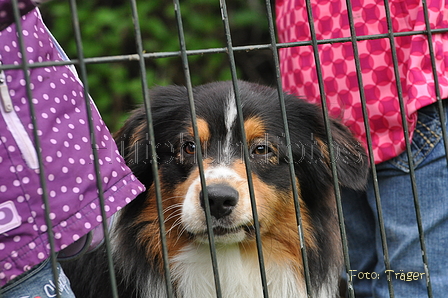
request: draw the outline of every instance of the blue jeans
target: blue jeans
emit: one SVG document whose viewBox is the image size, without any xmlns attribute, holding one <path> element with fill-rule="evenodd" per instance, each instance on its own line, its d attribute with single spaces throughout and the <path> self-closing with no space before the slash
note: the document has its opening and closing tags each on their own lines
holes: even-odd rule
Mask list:
<svg viewBox="0 0 448 298">
<path fill-rule="evenodd" d="M 390 271 L 386 272 L 384 257 L 377 213 L 377 206 L 374 191 L 374 186 L 371 178 L 365 192 L 356 192 L 344 189 L 342 193 L 351 267 L 352 271 L 349 278 L 354 282 L 355 297 L 390 297 L 387 280 L 388 275 L 392 281 L 395 297 L 427 297 L 426 274 L 424 268 L 414 205 L 413 195 L 406 152 L 395 158 L 377 165 L 377 175 L 390 263 Z M 427 258 L 433 297 L 446 297 L 448 289 L 448 167 L 444 148 L 440 118 L 435 104 L 419 110 L 418 124 L 411 144 L 415 171 L 417 193 L 420 204 Z M 448 100 L 444 101 L 444 113 L 448 119 Z"/>
<path fill-rule="evenodd" d="M 0 298 L 33 298 L 37 297 L 42 298 L 51 298 L 56 297 L 56 289 L 52 270 L 51 263 L 48 258 L 47 260 L 31 269 L 31 270 L 20 276 L 0 289 Z M 59 264 L 58 265 L 60 298 L 76 298 L 70 287 L 70 283 Z"/>
</svg>

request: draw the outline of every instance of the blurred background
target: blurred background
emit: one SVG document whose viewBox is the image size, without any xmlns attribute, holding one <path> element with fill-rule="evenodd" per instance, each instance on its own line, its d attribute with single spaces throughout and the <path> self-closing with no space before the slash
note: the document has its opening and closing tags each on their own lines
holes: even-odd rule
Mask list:
<svg viewBox="0 0 448 298">
<path fill-rule="evenodd" d="M 90 0 L 77 2 L 84 53 L 84 58 L 136 54 L 135 36 L 129 0 Z M 111 132 L 117 131 L 127 117 L 127 113 L 142 101 L 142 92 L 137 61 L 118 62 L 87 65 L 89 91 Z M 226 46 L 224 26 L 221 17 L 219 0 L 189 0 L 180 2 L 187 50 L 198 50 L 212 48 L 222 48 Z M 179 50 L 178 34 L 173 3 L 166 0 L 137 1 L 144 48 L 145 53 L 175 52 Z M 270 44 L 265 0 L 232 0 L 227 3 L 233 46 Z M 73 33 L 70 8 L 67 1 L 51 1 L 41 6 L 41 10 L 45 23 L 71 59 L 77 59 L 77 51 Z M 235 51 L 235 57 L 239 79 L 270 85 L 275 85 L 274 64 L 270 50 Z M 213 81 L 231 79 L 227 54 L 215 53 L 189 56 L 189 63 L 193 86 Z M 175 84 L 184 85 L 185 79 L 180 57 L 150 59 L 146 60 L 148 86 Z"/>
</svg>

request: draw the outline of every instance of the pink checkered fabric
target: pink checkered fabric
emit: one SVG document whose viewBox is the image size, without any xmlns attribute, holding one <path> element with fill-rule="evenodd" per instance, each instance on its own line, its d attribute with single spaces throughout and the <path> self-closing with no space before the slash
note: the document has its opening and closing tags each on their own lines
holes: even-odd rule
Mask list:
<svg viewBox="0 0 448 298">
<path fill-rule="evenodd" d="M 363 87 L 365 91 L 375 163 L 380 163 L 398 155 L 405 150 L 405 140 L 400 112 L 398 95 L 389 39 L 385 38 L 358 41 L 357 44 L 362 72 Z M 350 42 L 318 45 L 326 98 L 330 115 L 341 119 L 362 142 L 366 145 L 366 136 L 362 113 L 360 97 L 352 45 Z M 395 46 L 398 58 L 398 69 L 409 128 L 411 135 L 417 121 L 417 110 L 436 101 L 434 81 L 427 37 L 423 34 L 395 37 Z M 313 103 L 321 103 L 314 56 L 310 45 L 280 49 L 281 68 L 284 90 L 298 95 Z M 350 31 L 345 0 L 311 0 L 316 36 L 318 40 L 350 37 Z M 311 37 L 306 9 L 305 0 L 277 0 L 276 7 L 279 42 L 310 41 Z M 353 0 L 352 6 L 356 35 L 361 36 L 388 33 L 386 14 L 383 0 Z M 393 32 L 422 31 L 426 29 L 424 19 L 423 8 L 420 0 L 389 0 L 393 27 Z M 441 98 L 448 98 L 448 33 L 434 33 L 432 42 L 435 53 L 435 60 L 440 88 Z M 448 1 L 436 0 L 428 0 L 428 10 L 431 29 L 448 28 Z"/>
</svg>

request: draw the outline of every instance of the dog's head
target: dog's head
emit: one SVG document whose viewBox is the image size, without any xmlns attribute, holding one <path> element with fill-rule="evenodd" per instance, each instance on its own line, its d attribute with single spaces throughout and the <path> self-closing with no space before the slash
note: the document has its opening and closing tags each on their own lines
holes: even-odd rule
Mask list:
<svg viewBox="0 0 448 298">
<path fill-rule="evenodd" d="M 135 111 L 115 137 L 127 163 L 149 190 L 129 206 L 127 211 L 134 219 L 132 226 L 139 226 L 136 237 L 146 244 L 153 235 L 155 227 L 149 228 L 151 224 L 157 222 L 154 181 L 151 166 L 150 146 L 155 146 L 169 246 L 182 245 L 183 241 L 207 242 L 207 230 L 205 210 L 207 196 L 216 243 L 241 243 L 254 240 L 254 224 L 248 180 L 243 154 L 245 143 L 248 147 L 252 183 L 260 226 L 260 235 L 289 235 L 288 229 L 297 239 L 297 228 L 292 191 L 292 181 L 297 186 L 300 205 L 304 219 L 304 227 L 309 234 L 306 245 L 319 246 L 315 231 L 325 229 L 334 216 L 334 190 L 329 152 L 329 146 L 333 148 L 339 181 L 342 186 L 357 189 L 363 188 L 366 180 L 368 166 L 364 150 L 347 129 L 337 121 L 331 120 L 332 145 L 328 143 L 321 109 L 292 95 L 285 95 L 286 110 L 291 144 L 287 144 L 277 90 L 255 84 L 239 81 L 238 85 L 241 104 L 244 132 L 240 128 L 232 82 L 218 82 L 195 87 L 193 91 L 200 144 L 195 142 L 186 88 L 175 86 L 154 88 L 150 93 L 155 144 L 149 144 L 147 118 L 143 107 Z M 206 191 L 202 190 L 198 162 L 203 162 Z M 290 167 L 292 163 L 296 176 L 290 179 Z M 200 146 L 203 160 L 198 160 L 197 155 Z M 292 151 L 293 160 L 288 158 L 288 149 Z M 288 222 L 284 228 L 282 222 Z"/>
</svg>

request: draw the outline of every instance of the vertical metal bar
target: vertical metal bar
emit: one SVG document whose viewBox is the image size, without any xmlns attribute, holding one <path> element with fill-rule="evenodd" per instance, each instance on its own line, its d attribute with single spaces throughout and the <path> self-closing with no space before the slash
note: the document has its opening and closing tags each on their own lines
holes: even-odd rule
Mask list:
<svg viewBox="0 0 448 298">
<path fill-rule="evenodd" d="M 427 33 L 427 37 L 430 56 L 433 76 L 434 80 L 434 85 L 438 107 L 439 115 L 440 119 L 445 150 L 445 155 L 447 162 L 448 167 L 448 140 L 446 127 L 444 124 L 446 120 L 445 117 L 442 100 L 440 93 L 440 88 L 438 76 L 437 71 L 436 62 L 433 43 L 432 40 L 432 33 L 430 25 L 429 17 L 428 13 L 427 0 L 422 0 L 423 12 L 424 13 L 425 25 Z"/>
<path fill-rule="evenodd" d="M 360 62 L 354 22 L 351 2 L 350 0 L 346 0 L 347 10 L 350 29 L 350 34 L 352 46 L 354 54 L 355 65 L 359 89 L 362 110 L 366 135 L 367 146 L 371 170 L 373 187 L 375 198 L 377 214 L 380 231 L 384 262 L 386 270 L 391 270 L 390 265 L 388 248 L 387 243 L 387 236 L 385 230 L 383 215 L 376 168 L 372 146 L 372 141 L 370 129 L 368 112 L 366 104 L 366 100 L 364 86 L 362 78 L 362 72 Z M 394 293 L 392 281 L 389 274 L 387 278 L 389 293 L 391 298 L 394 298 Z M 348 285 L 348 290 L 353 293 L 354 290 L 351 281 Z M 348 278 L 349 281 L 352 278 Z"/>
<path fill-rule="evenodd" d="M 22 68 L 24 75 L 27 96 L 31 117 L 31 122 L 33 126 L 33 134 L 39 167 L 39 177 L 42 190 L 42 198 L 44 206 L 45 220 L 47 228 L 48 241 L 50 246 L 50 256 L 51 264 L 55 287 L 56 297 L 60 297 L 59 274 L 57 268 L 57 257 L 55 247 L 53 228 L 52 222 L 50 218 L 50 207 L 47 188 L 45 170 L 42 156 L 40 139 L 38 133 L 37 119 L 34 106 L 32 99 L 32 91 L 30 87 L 31 82 L 30 79 L 29 66 L 27 58 L 23 36 L 20 13 L 18 5 L 18 0 L 11 1 L 13 9 L 14 18 L 16 26 L 18 39 L 19 48 L 22 55 Z"/>
<path fill-rule="evenodd" d="M 178 35 L 180 46 L 180 51 L 186 82 L 190 111 L 192 122 L 195 143 L 198 144 L 197 149 L 198 166 L 202 191 L 204 197 L 205 213 L 208 237 L 213 270 L 216 294 L 217 298 L 221 298 L 222 294 L 216 253 L 216 249 L 211 218 L 210 207 L 204 171 L 201 146 L 196 119 L 196 114 L 190 73 L 189 68 L 188 59 L 186 51 L 186 45 L 179 0 L 173 0 L 178 30 Z"/>
<path fill-rule="evenodd" d="M 327 139 L 329 151 L 332 175 L 333 175 L 333 181 L 339 221 L 340 229 L 342 237 L 342 244 L 345 267 L 347 277 L 350 277 L 350 264 L 347 241 L 345 233 L 345 224 L 343 218 L 343 213 L 341 201 L 341 195 L 339 185 L 338 175 L 336 165 L 336 161 L 334 152 L 332 134 L 331 136 L 330 122 L 327 105 L 323 79 L 319 53 L 318 48 L 317 39 L 314 26 L 314 18 L 312 13 L 311 0 L 306 0 L 306 5 L 309 25 L 311 36 L 311 41 L 316 67 L 317 76 L 319 85 L 319 90 L 321 97 L 321 102 L 325 127 L 327 135 Z M 349 292 L 348 293 L 350 298 L 354 298 L 353 285 L 351 279 L 347 278 Z"/>
<path fill-rule="evenodd" d="M 274 61 L 279 102 L 282 113 L 283 126 L 285 130 L 285 136 L 287 148 L 287 154 L 289 161 L 289 171 L 294 203 L 296 214 L 296 218 L 301 245 L 302 263 L 303 261 L 304 271 L 306 292 L 309 297 L 311 296 L 311 281 L 308 262 L 307 251 L 305 243 L 304 234 L 305 232 L 303 228 L 301 210 L 297 186 L 295 180 L 296 180 L 290 135 L 285 106 L 284 94 L 282 90 L 282 85 L 280 69 L 280 64 L 276 40 L 273 17 L 272 14 L 272 9 L 270 0 L 266 0 L 266 7 L 268 20 L 268 24 L 271 44 L 271 49 Z"/>
<path fill-rule="evenodd" d="M 268 298 L 269 297 L 264 259 L 263 255 L 259 221 L 253 183 L 251 167 L 251 162 L 249 158 L 249 153 L 244 126 L 244 123 L 241 100 L 239 94 L 237 79 L 236 67 L 234 54 L 228 17 L 226 2 L 225 0 L 220 0 L 221 15 L 224 26 L 226 39 L 228 56 L 230 67 L 232 80 L 235 96 L 235 103 L 237 110 L 237 115 L 238 121 L 242 135 L 243 151 L 243 157 L 245 165 L 252 211 L 252 215 L 254 224 L 259 265 L 261 282 L 262 283 L 263 297 Z"/>
<path fill-rule="evenodd" d="M 134 23 L 135 39 L 137 50 L 141 82 L 142 90 L 146 112 L 147 128 L 149 133 L 149 137 L 151 154 L 151 167 L 153 175 L 157 206 L 162 251 L 165 280 L 166 285 L 167 297 L 174 297 L 170 273 L 168 253 L 166 238 L 166 233 L 162 201 L 162 197 L 160 183 L 160 178 L 158 175 L 158 169 L 156 147 L 151 110 L 151 105 L 149 95 L 149 90 L 147 82 L 145 61 L 143 55 L 143 46 L 138 14 L 137 5 L 135 0 L 130 0 L 133 21 Z"/>
<path fill-rule="evenodd" d="M 418 229 L 422 256 L 426 279 L 428 297 L 433 297 L 428 264 L 424 234 L 422 223 L 418 193 L 416 182 L 414 163 L 413 163 L 409 137 L 409 131 L 406 119 L 406 112 L 403 97 L 401 81 L 398 66 L 397 56 L 393 31 L 389 2 L 388 0 L 384 0 L 385 11 L 388 29 L 388 37 L 390 44 L 394 69 L 394 74 L 396 81 L 397 90 L 399 101 L 406 148 L 410 173 L 410 177 L 412 189 Z"/>
<path fill-rule="evenodd" d="M 110 239 L 108 231 L 108 226 L 107 215 L 105 209 L 105 202 L 98 156 L 97 145 L 90 101 L 86 67 L 84 60 L 84 55 L 81 35 L 76 0 L 69 0 L 72 18 L 72 22 L 79 64 L 78 65 L 80 74 L 80 78 L 83 83 L 83 93 L 85 101 L 89 131 L 90 131 L 90 139 L 92 147 L 93 161 L 96 178 L 96 186 L 98 190 L 100 208 L 102 219 L 102 225 L 104 233 L 104 241 L 107 254 L 107 260 L 109 271 L 113 297 L 118 298 L 117 287 L 111 252 Z"/>
</svg>

